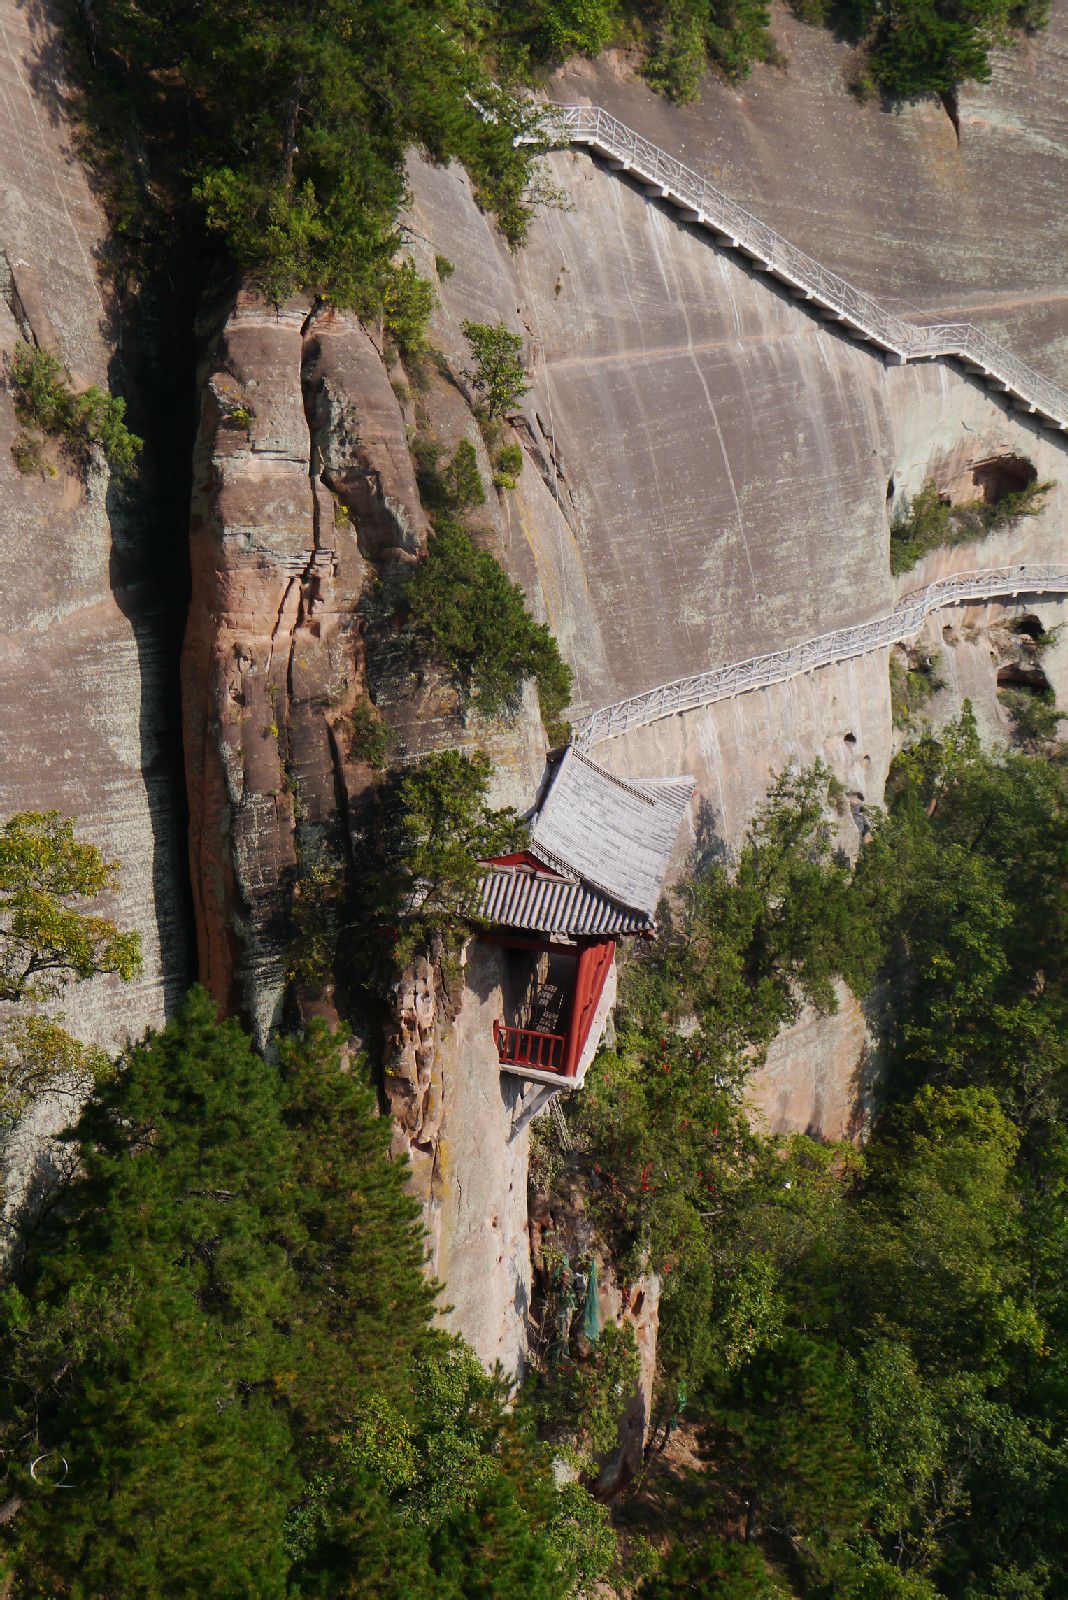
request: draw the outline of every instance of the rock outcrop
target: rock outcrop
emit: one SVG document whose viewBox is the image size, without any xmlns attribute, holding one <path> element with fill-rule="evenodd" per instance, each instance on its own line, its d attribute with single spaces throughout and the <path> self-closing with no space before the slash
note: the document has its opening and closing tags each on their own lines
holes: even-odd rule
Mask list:
<svg viewBox="0 0 1068 1600">
<path fill-rule="evenodd" d="M 202 979 L 222 1005 L 245 1016 L 261 1044 L 279 1022 L 294 954 L 294 901 L 325 879 L 346 875 L 351 845 L 347 813 L 370 781 L 367 769 L 351 758 L 344 720 L 364 679 L 360 599 L 378 567 L 412 558 L 425 544 L 425 528 L 399 407 L 377 352 L 357 320 L 297 305 L 275 311 L 243 293 L 216 309 L 216 330 L 206 341 L 190 539 L 193 595 L 183 657 L 184 728 L 191 817 L 190 850 Z"/>
<path fill-rule="evenodd" d="M 545 742 L 532 693 L 513 726 L 462 726 L 453 694 L 432 679 L 414 684 L 385 630 L 369 660 L 361 601 L 380 577 L 424 552 L 427 534 L 400 404 L 370 334 L 354 319 L 292 306 L 277 312 L 242 294 L 221 297 L 206 325 L 191 533 L 193 593 L 183 658 L 183 703 L 191 820 L 190 851 L 202 979 L 224 1008 L 244 1016 L 263 1045 L 291 1000 L 294 1012 L 336 1018 L 330 964 L 309 976 L 301 959 L 318 886 L 344 886 L 359 840 L 359 812 L 372 775 L 352 753 L 346 717 L 369 681 L 392 717 L 402 755 L 450 744 L 487 744 L 501 756 L 496 799 L 524 804 L 540 776 Z M 386 1028 L 384 1086 L 395 1126 L 394 1148 L 411 1158 L 414 1188 L 424 1203 L 431 1244 L 430 1270 L 447 1283 L 445 1322 L 463 1331 L 484 1360 L 517 1371 L 522 1361 L 530 1274 L 526 1238 L 526 1133 L 512 1134 L 521 1086 L 500 1076 L 491 1024 L 503 1011 L 498 957 L 477 944 L 468 954 L 467 983 L 449 988 L 432 962 L 420 961 L 398 982 Z"/>
</svg>

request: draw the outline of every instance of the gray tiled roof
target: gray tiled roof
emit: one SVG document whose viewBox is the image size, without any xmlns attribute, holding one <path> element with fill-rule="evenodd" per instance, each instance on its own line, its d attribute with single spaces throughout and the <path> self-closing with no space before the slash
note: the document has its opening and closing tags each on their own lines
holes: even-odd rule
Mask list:
<svg viewBox="0 0 1068 1600">
<path fill-rule="evenodd" d="M 574 878 L 539 872 L 523 867 L 493 867 L 482 878 L 478 915 L 493 924 L 514 929 L 560 935 L 613 935 L 641 933 L 651 925 L 646 914 L 622 907 Z"/>
<path fill-rule="evenodd" d="M 681 821 L 695 787 L 693 778 L 621 778 L 601 768 L 572 746 L 566 751 L 547 796 L 531 826 L 530 847 L 539 860 L 569 876 L 575 876 L 619 904 L 654 918 Z"/>
</svg>

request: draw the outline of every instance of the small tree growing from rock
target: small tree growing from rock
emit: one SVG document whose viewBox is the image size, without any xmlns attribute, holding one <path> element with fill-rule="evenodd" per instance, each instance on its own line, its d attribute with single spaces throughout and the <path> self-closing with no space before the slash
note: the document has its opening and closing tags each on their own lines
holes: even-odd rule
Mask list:
<svg viewBox="0 0 1068 1600">
<path fill-rule="evenodd" d="M 377 886 L 382 917 L 397 921 L 396 962 L 402 968 L 419 954 L 453 947 L 463 926 L 475 913 L 481 861 L 520 847 L 526 833 L 513 809 L 495 810 L 485 803 L 493 767 L 485 752 L 442 751 L 428 756 L 402 773 L 382 791 L 382 870 Z"/>
<path fill-rule="evenodd" d="M 10 359 L 8 380 L 14 396 L 16 414 L 24 429 L 13 442 L 12 451 L 18 470 L 29 473 L 44 468 L 40 433 L 60 440 L 67 458 L 85 476 L 99 450 L 116 476 L 131 474 L 144 442 L 125 425 L 125 401 L 94 385 L 76 394 L 59 359 L 43 349 L 20 342 Z"/>
<path fill-rule="evenodd" d="M 37 1100 L 46 1093 L 69 1092 L 80 1098 L 91 1083 L 106 1077 L 111 1065 L 104 1051 L 73 1038 L 56 1019 L 34 1014 L 34 1004 L 55 999 L 72 982 L 111 972 L 128 981 L 141 966 L 139 935 L 120 931 L 110 919 L 88 912 L 86 904 L 117 885 L 118 865 L 106 860 L 95 845 L 76 840 L 72 822 L 56 812 L 14 814 L 0 831 L 0 999 L 20 1008 L 0 1029 L 0 1134 L 12 1129 Z"/>
<path fill-rule="evenodd" d="M 523 341 L 521 335 L 512 333 L 503 323 L 491 325 L 465 321 L 462 329 L 472 350 L 474 364 L 462 373 L 472 384 L 488 417 L 492 419 L 500 418 L 516 407 L 524 394 L 529 390 L 523 358 Z"/>
</svg>

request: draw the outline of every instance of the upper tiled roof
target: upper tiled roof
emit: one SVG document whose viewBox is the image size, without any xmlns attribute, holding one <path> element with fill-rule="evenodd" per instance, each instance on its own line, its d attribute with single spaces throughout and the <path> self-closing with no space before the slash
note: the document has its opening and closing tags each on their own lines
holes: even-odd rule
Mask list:
<svg viewBox="0 0 1068 1600">
<path fill-rule="evenodd" d="M 693 779 L 619 778 L 596 765 L 589 757 L 569 747 L 557 768 L 549 792 L 530 826 L 529 859 L 518 858 L 490 866 L 482 880 L 478 915 L 497 926 L 561 935 L 621 935 L 651 931 L 680 823 L 694 788 Z"/>
<path fill-rule="evenodd" d="M 693 778 L 621 778 L 604 770 L 572 746 L 564 754 L 544 803 L 530 826 L 530 850 L 546 865 L 581 880 L 621 906 L 643 913 L 648 926 L 654 917 L 681 821 L 695 787 Z"/>
</svg>

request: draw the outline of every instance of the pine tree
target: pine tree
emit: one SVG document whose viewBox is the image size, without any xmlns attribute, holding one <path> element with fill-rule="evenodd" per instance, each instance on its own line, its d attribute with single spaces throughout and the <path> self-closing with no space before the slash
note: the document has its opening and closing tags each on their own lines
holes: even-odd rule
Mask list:
<svg viewBox="0 0 1068 1600">
<path fill-rule="evenodd" d="M 236 1023 L 216 1024 L 210 998 L 194 990 L 169 1028 L 131 1051 L 116 1078 L 97 1093 L 77 1128 L 84 1173 L 30 1242 L 20 1281 L 0 1303 L 0 1345 L 6 1377 L 10 1488 L 26 1505 L 8 1527 L 19 1594 L 285 1594 L 286 1564 L 280 1528 L 297 1486 L 285 1409 L 284 1317 L 298 1286 L 279 1241 L 289 1164 L 281 1125 L 278 1075 L 256 1056 Z"/>
<path fill-rule="evenodd" d="M 424 1276 L 425 1241 L 419 1205 L 407 1191 L 408 1164 L 389 1160 L 391 1124 L 378 1116 L 373 1091 L 342 1063 L 340 1044 L 324 1023 L 313 1023 L 305 1036 L 282 1042 L 281 1050 L 292 1205 L 290 1260 L 299 1284 L 292 1320 L 299 1375 L 292 1400 L 306 1434 L 354 1417 L 370 1389 L 399 1402 L 409 1392 L 413 1363 L 446 1342 L 429 1328 L 438 1288 Z"/>
</svg>

